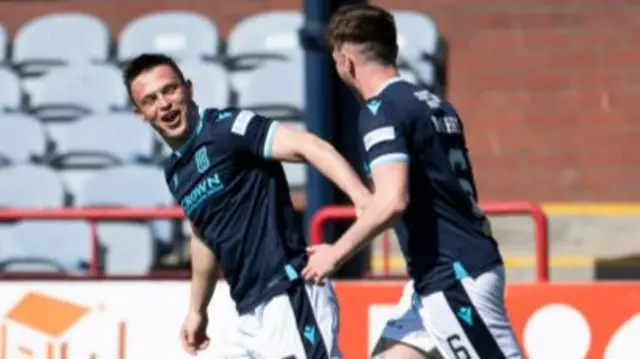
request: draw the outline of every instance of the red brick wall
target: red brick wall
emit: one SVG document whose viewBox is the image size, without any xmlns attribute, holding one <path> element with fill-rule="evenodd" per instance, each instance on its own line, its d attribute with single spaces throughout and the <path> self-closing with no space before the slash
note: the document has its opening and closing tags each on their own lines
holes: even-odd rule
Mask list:
<svg viewBox="0 0 640 359">
<path fill-rule="evenodd" d="M 449 97 L 459 109 L 465 121 L 482 198 L 486 200 L 530 199 L 540 201 L 617 201 L 640 200 L 640 123 L 636 118 L 640 112 L 640 50 L 637 46 L 640 35 L 640 3 L 632 0 L 427 0 L 379 0 L 373 2 L 395 8 L 413 8 L 423 10 L 434 18 L 450 45 L 449 78 Z M 182 1 L 156 0 L 60 1 L 0 1 L 0 21 L 13 33 L 22 22 L 43 13 L 64 10 L 79 10 L 91 12 L 107 20 L 116 34 L 128 20 L 147 11 L 184 8 L 208 13 L 226 33 L 231 25 L 246 15 L 271 8 L 298 8 L 300 0 L 235 0 L 216 6 L 210 5 L 221 1 L 199 0 Z"/>
</svg>

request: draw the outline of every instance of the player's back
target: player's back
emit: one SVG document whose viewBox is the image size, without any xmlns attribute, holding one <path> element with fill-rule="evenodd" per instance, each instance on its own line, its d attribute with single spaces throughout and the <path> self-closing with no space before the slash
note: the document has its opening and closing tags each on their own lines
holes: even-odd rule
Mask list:
<svg viewBox="0 0 640 359">
<path fill-rule="evenodd" d="M 201 112 L 201 118 L 186 144 L 167 159 L 165 170 L 168 185 L 189 219 L 198 231 L 205 242 L 217 256 L 239 312 L 243 313 L 287 289 L 296 272 L 300 271 L 306 262 L 305 241 L 297 224 L 286 178 L 281 163 L 268 159 L 275 122 L 247 111 L 232 109 L 218 110 L 210 109 Z"/>
<path fill-rule="evenodd" d="M 462 123 L 453 106 L 427 91 L 396 78 L 387 84 L 377 96 L 369 100 L 361 112 L 359 128 L 363 136 L 365 157 L 369 168 L 388 161 L 408 160 L 409 203 L 402 217 L 397 220 L 394 227 L 407 262 L 409 274 L 415 281 L 416 289 L 422 293 L 437 291 L 448 285 L 465 272 L 471 275 L 479 274 L 502 262 L 496 243 L 491 234 L 488 221 L 476 204 L 477 199 L 471 164 L 468 156 Z"/>
</svg>

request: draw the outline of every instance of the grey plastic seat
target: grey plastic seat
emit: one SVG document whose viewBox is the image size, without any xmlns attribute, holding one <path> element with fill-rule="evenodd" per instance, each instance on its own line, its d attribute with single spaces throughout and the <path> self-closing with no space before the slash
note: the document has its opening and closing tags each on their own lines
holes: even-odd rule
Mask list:
<svg viewBox="0 0 640 359">
<path fill-rule="evenodd" d="M 2 112 L 19 111 L 22 107 L 23 94 L 19 76 L 7 68 L 0 67 L 0 115 Z"/>
<path fill-rule="evenodd" d="M 270 62 L 253 70 L 247 75 L 246 82 L 241 88 L 239 94 L 239 107 L 252 108 L 267 116 L 280 117 L 299 118 L 305 106 L 305 91 L 303 74 L 304 68 L 301 54 L 296 53 L 287 61 Z M 279 90 L 274 90 L 274 86 L 277 86 Z"/>
<path fill-rule="evenodd" d="M 43 160 L 46 154 L 48 147 L 48 138 L 45 129 L 40 122 L 36 119 L 27 115 L 15 113 L 17 114 L 0 114 L 0 165 L 2 162 L 11 163 L 23 163 L 33 161 Z"/>
<path fill-rule="evenodd" d="M 154 166 L 135 165 L 131 164 L 97 170 L 93 176 L 86 180 L 84 189 L 78 193 L 75 203 L 80 206 L 91 207 L 163 207 L 172 206 L 174 202 L 165 180 L 163 170 Z M 171 220 L 158 220 L 153 222 L 154 236 L 163 243 L 171 243 L 172 235 Z"/>
<path fill-rule="evenodd" d="M 227 39 L 227 54 L 232 58 L 236 58 L 235 66 L 254 66 L 264 61 L 263 57 L 284 52 L 300 51 L 298 32 L 303 25 L 304 19 L 302 14 L 297 11 L 271 11 L 252 15 L 243 19 L 232 28 Z"/>
<path fill-rule="evenodd" d="M 14 207 L 23 208 L 58 208 L 64 206 L 66 201 L 66 191 L 64 183 L 58 174 L 52 169 L 46 166 L 27 164 L 16 165 L 0 168 L 0 208 Z"/>
<path fill-rule="evenodd" d="M 399 56 L 401 64 L 411 68 L 421 82 L 431 86 L 435 80 L 435 71 L 434 64 L 438 63 L 440 55 L 439 52 L 439 29 L 433 20 L 423 13 L 415 11 L 397 11 L 393 12 L 396 23 L 398 35 Z"/>
<path fill-rule="evenodd" d="M 46 271 L 55 271 L 56 267 L 67 273 L 74 274 L 85 273 L 91 258 L 91 230 L 88 222 L 80 220 L 67 220 L 63 221 L 53 220 L 24 220 L 14 225 L 9 235 L 0 242 L 0 263 L 14 259 L 22 270 L 34 271 L 34 267 Z"/>
<path fill-rule="evenodd" d="M 184 75 L 193 83 L 194 99 L 199 106 L 204 107 L 211 107 L 222 108 L 230 106 L 231 86 L 228 74 L 225 68 L 220 65 L 201 62 L 181 62 L 180 67 Z"/>
<path fill-rule="evenodd" d="M 151 270 L 154 262 L 155 252 L 155 246 L 152 229 L 149 225 L 140 223 L 106 222 L 100 222 L 97 226 L 98 237 L 102 246 L 105 251 L 105 273 L 111 275 L 145 275 Z"/>
<path fill-rule="evenodd" d="M 155 166 L 129 164 L 121 166 L 105 168 L 96 171 L 94 176 L 88 180 L 83 191 L 76 200 L 76 204 L 82 206 L 124 206 L 143 207 L 164 206 L 171 205 L 173 201 L 172 196 L 165 182 L 163 170 Z"/>
<path fill-rule="evenodd" d="M 66 130 L 57 142 L 55 161 L 57 166 L 66 167 L 95 167 L 112 165 L 124 163 L 147 162 L 151 160 L 154 154 L 155 138 L 151 127 L 132 114 L 114 114 L 94 115 L 82 118 L 66 126 Z"/>
<path fill-rule="evenodd" d="M 434 21 L 428 16 L 421 12 L 407 10 L 409 11 L 394 11 L 393 14 L 396 24 L 398 36 L 398 44 L 400 49 L 400 53 L 411 59 L 422 59 L 425 55 L 434 57 L 438 55 L 439 32 L 438 28 Z"/>
<path fill-rule="evenodd" d="M 118 60 L 123 61 L 130 60 L 141 53 L 150 52 L 157 52 L 166 54 L 177 60 L 201 60 L 217 56 L 220 45 L 220 35 L 217 25 L 209 18 L 199 13 L 187 11 L 163 11 L 146 14 L 133 20 L 126 25 L 120 35 L 118 50 Z"/>
<path fill-rule="evenodd" d="M 107 61 L 109 54 L 110 32 L 106 23 L 97 17 L 86 13 L 78 12 L 61 12 L 41 16 L 27 22 L 19 28 L 14 39 L 12 62 L 18 65 L 22 73 L 33 74 L 41 73 L 54 66 L 69 64 L 101 63 Z"/>
<path fill-rule="evenodd" d="M 122 84 L 121 75 L 117 68 L 105 65 L 80 65 L 56 69 L 49 72 L 41 78 L 41 90 L 32 94 L 30 106 L 37 116 L 45 119 L 56 118 L 70 118 L 77 117 L 91 113 L 107 113 L 126 108 L 128 104 L 128 97 L 125 86 Z"/>
</svg>

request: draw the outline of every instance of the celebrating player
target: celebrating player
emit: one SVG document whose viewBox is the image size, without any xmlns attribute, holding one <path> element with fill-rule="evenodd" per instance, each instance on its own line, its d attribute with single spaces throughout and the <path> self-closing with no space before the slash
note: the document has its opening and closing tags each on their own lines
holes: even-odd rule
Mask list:
<svg viewBox="0 0 640 359">
<path fill-rule="evenodd" d="M 207 347 L 207 309 L 221 270 L 224 274 L 240 316 L 239 329 L 227 333 L 228 337 L 216 349 L 222 357 L 263 358 L 341 358 L 337 343 L 337 306 L 333 287 L 306 284 L 299 274 L 307 261 L 306 241 L 295 219 L 287 181 L 280 161 L 305 161 L 313 165 L 347 194 L 357 205 L 367 201 L 370 195 L 355 173 L 333 147 L 312 134 L 285 126 L 247 110 L 231 108 L 222 110 L 198 108 L 192 99 L 192 86 L 173 60 L 163 55 L 143 54 L 131 61 L 124 71 L 124 80 L 136 110 L 175 151 L 166 159 L 165 170 L 167 184 L 192 224 L 193 234 L 191 240 L 192 278 L 190 307 L 181 332 L 181 339 L 186 350 L 193 355 Z"/>
<path fill-rule="evenodd" d="M 309 281 L 321 281 L 389 224 L 393 223 L 411 278 L 397 307 L 397 314 L 389 320 L 374 351 L 373 356 L 405 359 L 435 357 L 435 345 L 442 356 L 452 359 L 479 359 L 522 358 L 521 351 L 513 333 L 504 305 L 505 272 L 496 242 L 492 236 L 488 221 L 476 204 L 477 197 L 461 121 L 453 106 L 429 92 L 402 80 L 395 65 L 398 52 L 394 19 L 390 13 L 377 7 L 362 5 L 340 9 L 333 17 L 328 26 L 327 35 L 339 75 L 365 102 L 358 120 L 364 158 L 372 180 L 374 193 L 369 205 L 345 234 L 333 245 L 320 245 L 309 249 L 311 256 L 303 274 Z"/>
</svg>

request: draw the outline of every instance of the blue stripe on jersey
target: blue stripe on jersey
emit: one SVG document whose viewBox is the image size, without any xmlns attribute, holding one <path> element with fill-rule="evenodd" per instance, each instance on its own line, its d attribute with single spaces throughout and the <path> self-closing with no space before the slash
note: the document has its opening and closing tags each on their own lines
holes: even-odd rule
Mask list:
<svg viewBox="0 0 640 359">
<path fill-rule="evenodd" d="M 276 120 L 270 124 L 265 140 L 265 142 L 263 152 L 264 159 L 265 158 L 271 158 L 272 154 L 272 149 L 275 133 L 276 130 L 279 124 Z"/>
<path fill-rule="evenodd" d="M 195 130 L 190 133 L 189 137 L 182 147 L 173 152 L 179 157 L 191 147 L 196 138 L 202 130 L 203 126 L 203 121 L 205 110 L 204 108 L 199 108 L 198 111 L 199 115 L 199 119 L 197 124 Z"/>
<path fill-rule="evenodd" d="M 407 154 L 403 153 L 388 153 L 390 154 L 385 154 L 378 157 L 372 161 L 371 162 L 369 166 L 369 170 L 373 170 L 374 167 L 381 164 L 385 163 L 396 162 L 407 162 L 409 161 L 409 157 Z"/>
</svg>

